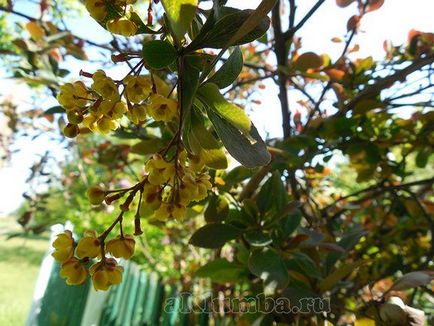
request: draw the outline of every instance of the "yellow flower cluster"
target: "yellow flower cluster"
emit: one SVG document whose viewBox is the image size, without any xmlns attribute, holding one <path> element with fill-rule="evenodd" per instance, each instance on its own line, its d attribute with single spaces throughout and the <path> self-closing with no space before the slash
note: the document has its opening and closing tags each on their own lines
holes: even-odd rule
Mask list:
<svg viewBox="0 0 434 326">
<path fill-rule="evenodd" d="M 51 255 L 61 264 L 60 277 L 65 278 L 68 285 L 78 285 L 84 283 L 90 274 L 95 290 L 108 290 L 111 285 L 115 285 L 120 283 L 122 279 L 122 268 L 114 258 L 109 258 L 101 255 L 107 251 L 114 257 L 128 259 L 134 254 L 135 244 L 134 238 L 130 235 L 119 236 L 109 241 L 105 244 L 103 239 L 100 238 L 95 231 L 86 231 L 83 236 L 76 244 L 70 231 L 65 231 L 57 236 L 56 240 L 53 243 L 54 251 Z M 87 268 L 89 260 L 99 257 L 99 261 Z"/>
<path fill-rule="evenodd" d="M 80 133 L 80 125 L 94 132 L 105 134 L 117 129 L 119 127 L 121 118 L 125 116 L 134 124 L 139 124 L 145 121 L 148 115 L 156 121 L 168 122 L 176 118 L 178 114 L 178 103 L 174 100 L 161 95 L 152 93 L 153 85 L 150 77 L 141 75 L 138 76 L 130 75 L 120 81 L 116 81 L 106 75 L 105 71 L 99 70 L 92 75 L 92 82 L 90 89 L 82 81 L 77 81 L 73 83 L 67 83 L 61 86 L 57 98 L 61 106 L 65 109 L 69 123 L 65 126 L 64 131 L 65 136 L 72 138 L 76 136 Z M 118 87 L 123 87 L 123 100 Z"/>
<path fill-rule="evenodd" d="M 144 186 L 142 194 L 142 205 L 148 209 L 154 210 L 154 218 L 160 220 L 168 220 L 172 219 L 181 220 L 185 217 L 187 208 L 190 203 L 202 200 L 207 196 L 208 192 L 212 187 L 210 180 L 209 182 L 210 177 L 207 173 L 200 170 L 195 170 L 186 157 L 186 153 L 182 151 L 179 156 L 177 165 L 173 162 L 167 162 L 160 154 L 155 154 L 146 164 L 145 169 L 147 173 L 147 181 Z"/>
<path fill-rule="evenodd" d="M 85 3 L 86 8 L 91 16 L 97 21 L 101 23 L 106 23 L 106 28 L 112 33 L 125 36 L 132 36 L 136 34 L 138 27 L 135 22 L 125 16 L 114 19 L 106 20 L 108 16 L 108 8 L 106 2 L 108 0 L 86 0 Z M 130 4 L 135 4 L 136 0 L 118 0 L 116 1 L 110 1 L 110 6 L 114 11 L 118 12 L 122 12 L 127 14 L 132 11 Z"/>
</svg>

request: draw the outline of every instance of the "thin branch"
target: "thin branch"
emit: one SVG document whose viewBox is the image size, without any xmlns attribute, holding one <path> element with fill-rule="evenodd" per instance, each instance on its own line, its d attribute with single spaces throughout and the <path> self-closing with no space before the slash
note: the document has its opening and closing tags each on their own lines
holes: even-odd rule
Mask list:
<svg viewBox="0 0 434 326">
<path fill-rule="evenodd" d="M 340 202 L 345 200 L 371 191 L 378 190 L 384 192 L 389 190 L 393 190 L 406 189 L 410 187 L 421 185 L 434 183 L 434 177 L 415 181 L 403 184 L 384 186 L 385 180 L 384 180 L 378 184 L 374 185 L 345 196 L 341 197 L 325 207 L 321 210 L 325 211 L 332 207 L 336 205 Z"/>
<path fill-rule="evenodd" d="M 22 13 L 6 7 L 0 5 L 0 11 L 7 12 L 26 19 L 30 21 L 37 21 L 37 19 L 28 15 Z M 98 47 L 106 50 L 113 51 L 113 48 L 107 45 L 103 44 L 99 44 L 94 42 L 77 36 L 71 33 L 76 39 L 84 42 L 90 45 Z M 61 29 L 58 29 L 59 32 L 69 32 L 70 34 L 70 31 Z"/>
<path fill-rule="evenodd" d="M 294 10 L 291 10 L 290 17 L 290 26 L 294 27 L 288 29 L 284 34 L 285 39 L 291 39 L 297 31 L 301 29 L 303 26 L 313 15 L 321 6 L 326 0 L 319 0 L 300 21 L 297 25 L 294 26 L 294 18 L 293 18 L 295 14 L 295 10 Z M 295 9 L 295 5 L 291 5 L 292 1 L 294 0 L 290 1 L 290 8 L 291 6 Z M 291 19 L 292 16 L 292 20 Z"/>
<path fill-rule="evenodd" d="M 278 66 L 286 67 L 288 59 L 287 56 L 287 48 L 286 41 L 282 32 L 280 12 L 280 0 L 273 9 L 272 12 L 272 24 L 274 33 L 275 41 L 274 46 L 274 50 L 276 57 Z M 290 137 L 291 133 L 290 119 L 291 115 L 290 113 L 287 89 L 287 84 L 288 78 L 284 72 L 280 69 L 278 74 L 279 97 L 281 104 L 282 126 L 284 138 Z"/>
<path fill-rule="evenodd" d="M 427 65 L 433 64 L 434 60 L 434 53 L 431 54 L 426 56 L 427 57 L 417 59 L 410 64 L 410 65 L 403 69 L 396 71 L 393 75 L 380 79 L 375 83 L 367 87 L 356 95 L 345 107 L 344 110 L 340 111 L 337 115 L 342 115 L 349 111 L 353 109 L 355 105 L 363 99 L 371 97 L 380 93 L 384 89 L 390 86 L 394 83 L 398 81 L 404 80 L 407 76 L 416 71 Z"/>
</svg>

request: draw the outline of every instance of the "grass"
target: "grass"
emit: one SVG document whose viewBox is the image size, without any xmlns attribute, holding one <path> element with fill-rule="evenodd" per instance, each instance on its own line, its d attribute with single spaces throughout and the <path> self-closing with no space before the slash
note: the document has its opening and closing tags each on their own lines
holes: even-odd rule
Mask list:
<svg viewBox="0 0 434 326">
<path fill-rule="evenodd" d="M 24 325 L 27 317 L 32 300 L 33 292 L 41 261 L 48 247 L 48 236 L 15 237 L 7 240 L 6 233 L 19 230 L 14 220 L 11 218 L 0 217 L 0 325 L 15 326 Z"/>
</svg>

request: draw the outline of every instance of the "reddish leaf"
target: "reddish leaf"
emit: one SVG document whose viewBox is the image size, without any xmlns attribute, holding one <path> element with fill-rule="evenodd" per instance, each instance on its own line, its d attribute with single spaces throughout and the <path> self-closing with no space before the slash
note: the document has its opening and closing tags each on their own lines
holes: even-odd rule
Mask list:
<svg viewBox="0 0 434 326">
<path fill-rule="evenodd" d="M 377 10 L 383 6 L 384 2 L 384 0 L 369 0 L 368 7 L 367 5 L 366 12 L 371 12 Z"/>
<path fill-rule="evenodd" d="M 347 25 L 347 31 L 350 31 L 358 28 L 359 26 L 361 17 L 357 15 L 354 15 L 348 20 Z"/>
<path fill-rule="evenodd" d="M 341 70 L 332 68 L 325 71 L 328 76 L 329 76 L 332 81 L 340 81 L 344 78 L 345 74 L 345 72 Z"/>
<path fill-rule="evenodd" d="M 322 58 L 315 53 L 311 52 L 307 52 L 299 56 L 295 62 L 295 66 L 297 70 L 305 71 L 308 69 L 315 69 L 319 68 L 323 64 L 322 59 Z"/>
<path fill-rule="evenodd" d="M 356 0 L 336 0 L 336 3 L 338 6 L 343 8 L 348 6 Z"/>
</svg>

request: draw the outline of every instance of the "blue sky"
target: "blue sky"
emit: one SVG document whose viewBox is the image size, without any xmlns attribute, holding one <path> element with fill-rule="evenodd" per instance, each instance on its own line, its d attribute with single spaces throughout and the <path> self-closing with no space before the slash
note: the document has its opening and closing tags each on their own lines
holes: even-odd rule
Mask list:
<svg viewBox="0 0 434 326">
<path fill-rule="evenodd" d="M 360 45 L 360 51 L 353 54 L 354 58 L 372 56 L 378 59 L 384 57 L 383 41 L 388 40 L 397 45 L 406 42 L 408 31 L 412 28 L 427 32 L 433 32 L 434 28 L 432 14 L 434 10 L 434 0 L 386 0 L 384 5 L 380 10 L 370 13 L 363 18 L 361 25 L 361 31 L 354 42 Z M 29 173 L 29 167 L 48 147 L 55 152 L 56 156 L 61 157 L 65 154 L 58 144 L 52 142 L 45 136 L 30 142 L 28 138 L 18 140 L 14 147 L 21 150 L 14 155 L 11 162 L 5 167 L 0 168 L 0 179 L 3 183 L 0 187 L 0 215 L 11 212 L 19 206 L 22 200 L 21 194 L 26 190 L 25 180 Z M 334 0 L 327 0 L 317 13 L 305 26 L 299 35 L 302 39 L 304 52 L 311 51 L 319 53 L 328 52 L 332 57 L 339 54 L 342 50 L 343 44 L 330 42 L 333 37 L 343 38 L 346 31 L 346 23 L 349 17 L 356 12 L 356 3 L 344 9 L 337 7 Z M 265 90 L 257 97 L 262 101 L 261 105 L 248 105 L 248 111 L 253 121 L 261 132 L 272 137 L 280 136 L 280 105 L 278 101 L 277 90 L 272 81 L 267 81 Z M 74 20 L 67 21 L 68 25 L 76 35 L 102 43 L 111 37 L 95 22 L 87 17 L 82 17 Z M 19 103 L 25 103 L 29 98 L 29 91 L 25 85 L 15 83 L 5 77 L 5 72 L 0 70 L 0 96 L 10 96 Z M 84 63 L 70 62 L 64 63 L 72 71 L 70 78 L 78 78 L 78 71 L 82 69 L 92 71 L 98 67 L 94 64 Z M 227 5 L 239 8 L 254 8 L 261 0 L 229 0 Z M 298 18 L 309 10 L 316 0 L 305 0 L 299 1 Z M 24 7 L 19 5 L 27 2 L 17 2 L 16 10 L 32 15 L 36 14 L 36 7 Z M 127 67 L 123 65 L 111 72 L 114 77 L 124 74 Z M 290 97 L 291 108 L 297 108 L 297 97 Z M 55 100 L 51 100 L 46 105 L 55 104 Z M 275 60 L 270 57 L 270 64 Z M 89 53 L 90 58 L 94 53 Z"/>
</svg>

